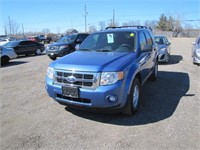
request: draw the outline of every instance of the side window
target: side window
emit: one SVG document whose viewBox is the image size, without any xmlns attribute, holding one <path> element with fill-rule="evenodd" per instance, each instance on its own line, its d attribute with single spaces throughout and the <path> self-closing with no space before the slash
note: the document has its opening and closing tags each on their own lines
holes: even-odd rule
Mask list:
<svg viewBox="0 0 200 150">
<path fill-rule="evenodd" d="M 24 46 L 26 45 L 26 41 L 22 42 L 20 42 L 19 45 Z"/>
<path fill-rule="evenodd" d="M 80 35 L 77 37 L 77 41 L 83 41 L 83 35 Z"/>
<path fill-rule="evenodd" d="M 140 46 L 141 52 L 145 47 L 145 45 L 147 45 L 146 39 L 144 33 L 145 32 L 140 32 L 139 36 L 140 42 Z"/>
<path fill-rule="evenodd" d="M 32 45 L 33 46 L 38 45 L 36 43 L 32 41 L 28 41 L 27 45 Z"/>
<path fill-rule="evenodd" d="M 149 45 L 153 45 L 153 40 L 150 34 L 148 33 L 150 32 L 145 31 L 145 35 L 147 39 L 147 44 Z"/>
</svg>

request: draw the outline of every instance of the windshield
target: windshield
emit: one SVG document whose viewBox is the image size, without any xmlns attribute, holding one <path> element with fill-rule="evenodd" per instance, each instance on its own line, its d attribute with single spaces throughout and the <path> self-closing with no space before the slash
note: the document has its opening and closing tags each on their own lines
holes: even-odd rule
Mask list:
<svg viewBox="0 0 200 150">
<path fill-rule="evenodd" d="M 76 34 L 72 34 L 74 35 L 70 35 L 64 36 L 57 41 L 55 42 L 60 43 L 70 43 L 74 42 L 77 36 Z"/>
<path fill-rule="evenodd" d="M 135 40 L 136 34 L 133 32 L 98 32 L 100 33 L 95 33 L 90 35 L 84 40 L 79 49 L 79 50 L 83 51 L 83 50 L 87 51 L 106 52 L 115 52 L 113 51 L 119 52 L 123 52 L 134 51 L 135 49 Z"/>
<path fill-rule="evenodd" d="M 3 45 L 5 47 L 16 47 L 18 45 L 19 41 L 12 41 L 10 42 L 9 42 Z"/>
</svg>

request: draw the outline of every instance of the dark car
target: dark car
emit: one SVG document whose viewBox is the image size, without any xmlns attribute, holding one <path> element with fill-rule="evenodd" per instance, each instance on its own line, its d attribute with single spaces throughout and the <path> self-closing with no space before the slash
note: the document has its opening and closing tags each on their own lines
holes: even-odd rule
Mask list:
<svg viewBox="0 0 200 150">
<path fill-rule="evenodd" d="M 58 57 L 61 57 L 75 51 L 75 48 L 77 44 L 81 44 L 83 41 L 89 34 L 85 33 L 78 33 L 76 34 L 72 34 L 64 36 L 60 39 L 54 43 L 49 45 L 48 46 L 46 49 L 46 53 L 49 57 L 50 59 L 54 60 Z"/>
<path fill-rule="evenodd" d="M 171 44 L 168 40 L 166 36 L 154 36 L 155 40 L 156 44 L 157 42 L 158 48 L 158 60 L 159 62 L 163 62 L 167 63 L 169 61 L 170 57 L 170 51 L 171 49 L 170 44 Z"/>
<path fill-rule="evenodd" d="M 12 41 L 5 44 L 4 46 L 8 48 L 13 48 L 16 54 L 19 55 L 24 55 L 33 54 L 40 55 L 45 49 L 44 45 L 33 41 L 27 40 L 21 40 L 19 41 Z"/>
</svg>

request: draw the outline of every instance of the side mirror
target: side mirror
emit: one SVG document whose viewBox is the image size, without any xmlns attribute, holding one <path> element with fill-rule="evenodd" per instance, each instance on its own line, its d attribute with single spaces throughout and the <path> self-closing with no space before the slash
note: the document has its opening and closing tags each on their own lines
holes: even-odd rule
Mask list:
<svg viewBox="0 0 200 150">
<path fill-rule="evenodd" d="M 171 45 L 171 43 L 169 42 L 167 43 L 165 44 L 167 45 Z"/>
<path fill-rule="evenodd" d="M 76 42 L 76 44 L 81 44 L 83 41 L 81 39 L 77 39 Z"/>
</svg>

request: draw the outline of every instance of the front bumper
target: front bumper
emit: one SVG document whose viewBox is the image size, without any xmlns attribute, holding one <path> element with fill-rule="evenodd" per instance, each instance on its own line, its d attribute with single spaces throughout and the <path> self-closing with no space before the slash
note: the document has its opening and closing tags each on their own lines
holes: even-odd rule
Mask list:
<svg viewBox="0 0 200 150">
<path fill-rule="evenodd" d="M 52 79 L 51 81 L 48 77 L 46 80 L 46 89 L 49 96 L 58 102 L 65 105 L 81 107 L 85 108 L 104 109 L 104 108 L 108 109 L 117 110 L 123 108 L 125 105 L 126 100 L 128 93 L 122 89 L 126 89 L 124 87 L 124 81 L 118 81 L 116 84 L 104 86 L 100 86 L 95 89 L 91 89 L 79 88 L 79 96 L 78 98 L 74 98 L 66 97 L 62 95 L 62 86 L 58 85 L 52 84 Z M 118 101 L 111 103 L 112 102 L 108 102 L 107 97 L 112 95 L 116 97 Z"/>
<path fill-rule="evenodd" d="M 47 50 L 46 49 L 46 53 L 49 57 L 53 56 L 51 57 L 61 57 L 69 53 L 69 49 L 67 48 L 60 50 L 55 50 L 57 51 L 53 50 L 55 51 Z"/>
<path fill-rule="evenodd" d="M 195 56 L 193 58 L 193 63 L 195 63 L 200 64 L 200 58 Z"/>
<path fill-rule="evenodd" d="M 165 51 L 166 52 L 162 52 L 158 54 L 158 62 L 167 62 L 168 60 L 167 56 L 168 57 L 169 57 L 167 52 Z"/>
</svg>

